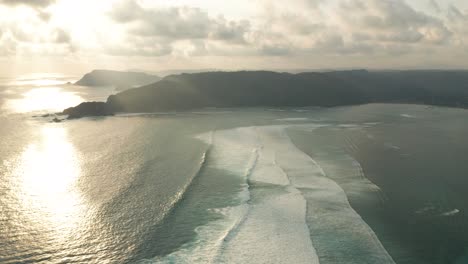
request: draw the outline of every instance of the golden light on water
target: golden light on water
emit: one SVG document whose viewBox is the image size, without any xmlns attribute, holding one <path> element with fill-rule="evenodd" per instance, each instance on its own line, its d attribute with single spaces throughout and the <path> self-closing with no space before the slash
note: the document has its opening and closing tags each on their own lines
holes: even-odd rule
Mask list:
<svg viewBox="0 0 468 264">
<path fill-rule="evenodd" d="M 53 236 L 53 240 L 69 239 L 71 233 L 76 232 L 79 225 L 82 224 L 86 205 L 83 200 L 77 187 L 77 183 L 81 175 L 80 158 L 78 153 L 71 142 L 68 139 L 65 128 L 48 124 L 41 129 L 39 139 L 35 142 L 27 146 L 16 164 L 15 175 L 19 184 L 18 189 L 18 198 L 25 213 L 32 222 L 40 226 L 42 230 L 46 230 L 47 236 Z"/>
<path fill-rule="evenodd" d="M 50 88 L 38 88 L 32 89 L 22 94 L 22 98 L 16 99 L 12 99 L 6 102 L 6 108 L 15 112 L 23 113 L 28 112 L 38 111 L 45 110 L 56 111 L 60 111 L 71 106 L 74 106 L 84 101 L 85 100 L 74 92 L 65 91 L 61 88 L 55 87 Z"/>
<path fill-rule="evenodd" d="M 28 80 L 28 79 L 23 80 L 19 79 L 21 80 L 16 80 L 12 82 L 8 83 L 8 85 L 21 86 L 27 86 L 25 85 L 34 86 L 44 86 L 61 85 L 65 82 L 64 81 L 55 79 L 32 79 Z"/>
</svg>

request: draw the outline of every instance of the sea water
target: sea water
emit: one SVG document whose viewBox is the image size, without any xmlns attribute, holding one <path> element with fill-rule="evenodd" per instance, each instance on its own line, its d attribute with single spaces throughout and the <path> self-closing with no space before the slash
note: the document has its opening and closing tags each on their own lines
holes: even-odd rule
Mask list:
<svg viewBox="0 0 468 264">
<path fill-rule="evenodd" d="M 466 168 L 465 156 L 468 144 L 464 140 L 468 127 L 466 110 L 406 105 L 386 105 L 376 104 L 325 109 L 303 108 L 200 109 L 196 111 L 146 114 L 124 114 L 111 117 L 86 118 L 58 123 L 51 122 L 52 117 L 43 114 L 56 112 L 61 105 L 40 103 L 44 94 L 68 100 L 102 99 L 113 90 L 106 88 L 71 87 L 62 83 L 71 78 L 51 76 L 49 82 L 23 82 L 13 79 L 3 84 L 0 124 L 0 263 L 360 263 L 465 263 L 467 245 L 466 208 L 464 192 Z M 33 101 L 35 108 L 27 108 Z"/>
</svg>

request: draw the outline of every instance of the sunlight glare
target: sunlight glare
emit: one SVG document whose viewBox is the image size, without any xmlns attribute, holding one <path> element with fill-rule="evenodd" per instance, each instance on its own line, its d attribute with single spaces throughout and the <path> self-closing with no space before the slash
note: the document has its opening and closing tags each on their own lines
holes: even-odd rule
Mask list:
<svg viewBox="0 0 468 264">
<path fill-rule="evenodd" d="M 76 185 L 81 173 L 80 160 L 77 152 L 72 144 L 67 137 L 66 131 L 63 127 L 51 126 L 44 126 L 40 133 L 40 140 L 29 145 L 22 154 L 16 167 L 15 174 L 18 178 L 22 191 L 18 194 L 22 203 L 25 208 L 24 212 L 29 212 L 33 222 L 43 225 L 47 228 L 51 228 L 56 237 L 66 237 L 69 233 L 73 233 L 76 226 L 82 222 L 84 202 Z"/>
<path fill-rule="evenodd" d="M 33 86 L 45 86 L 60 85 L 64 84 L 64 81 L 55 79 L 26 79 L 24 80 L 18 80 L 8 83 L 8 85 L 20 86 L 24 86 L 28 85 Z"/>
<path fill-rule="evenodd" d="M 12 110 L 16 112 L 23 113 L 35 111 L 48 110 L 55 111 L 59 111 L 74 105 L 81 103 L 84 99 L 73 92 L 62 91 L 64 89 L 53 87 L 55 88 L 39 88 L 33 89 L 23 94 L 23 98 L 17 99 L 12 99 L 6 102 L 6 108 Z"/>
</svg>

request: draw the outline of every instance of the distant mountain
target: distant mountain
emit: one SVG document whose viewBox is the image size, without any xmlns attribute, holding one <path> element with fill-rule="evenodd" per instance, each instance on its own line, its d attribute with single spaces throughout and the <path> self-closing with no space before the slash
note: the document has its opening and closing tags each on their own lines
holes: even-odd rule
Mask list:
<svg viewBox="0 0 468 264">
<path fill-rule="evenodd" d="M 80 80 L 75 83 L 76 85 L 85 86 L 115 86 L 119 90 L 123 90 L 153 83 L 160 80 L 161 78 L 155 75 L 151 75 L 146 73 L 140 72 L 126 72 L 106 70 L 93 70 L 93 71 L 84 75 Z"/>
<path fill-rule="evenodd" d="M 220 71 L 217 69 L 213 69 L 207 68 L 209 69 L 178 69 L 159 71 L 155 73 L 159 76 L 165 77 L 171 75 L 175 75 L 185 73 L 196 73 L 209 72 Z"/>
<path fill-rule="evenodd" d="M 376 102 L 391 103 L 411 103 L 463 107 L 468 107 L 468 71 L 397 71 L 371 72 L 364 70 L 352 70 L 350 71 L 319 72 L 310 72 L 295 74 L 264 71 L 214 72 L 175 75 L 167 76 L 158 82 L 138 88 L 129 90 L 110 96 L 106 102 L 88 104 L 85 108 L 68 108 L 64 113 L 76 117 L 88 115 L 92 115 L 93 109 L 99 109 L 95 115 L 109 114 L 116 112 L 148 112 L 174 110 L 183 110 L 206 107 L 249 107 L 260 106 L 283 107 L 317 106 L 328 107 Z"/>
</svg>

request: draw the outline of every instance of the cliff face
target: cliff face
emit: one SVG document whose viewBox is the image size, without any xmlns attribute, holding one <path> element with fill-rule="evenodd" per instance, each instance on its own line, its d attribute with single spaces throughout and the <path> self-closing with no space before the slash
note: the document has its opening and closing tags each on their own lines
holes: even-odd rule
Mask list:
<svg viewBox="0 0 468 264">
<path fill-rule="evenodd" d="M 140 86 L 156 82 L 161 79 L 157 76 L 139 72 L 126 72 L 103 70 L 95 70 L 91 72 L 84 75 L 80 80 L 75 83 L 76 85 L 85 86 L 115 86 L 121 90 L 128 89 L 136 86 Z"/>
<path fill-rule="evenodd" d="M 97 115 L 119 112 L 148 112 L 174 110 L 182 110 L 205 107 L 238 107 L 269 106 L 274 107 L 299 106 L 319 106 L 326 107 L 367 103 L 374 102 L 389 102 L 418 103 L 449 106 L 468 107 L 468 72 L 462 71 L 404 71 L 370 72 L 362 70 L 359 71 L 349 71 L 318 73 L 306 73 L 294 74 L 262 71 L 216 72 L 174 75 L 167 77 L 158 82 L 138 88 L 125 91 L 109 97 L 106 103 L 102 103 L 96 110 Z M 86 111 L 86 116 L 93 112 L 91 108 L 71 108 L 78 116 L 81 111 Z"/>
</svg>

